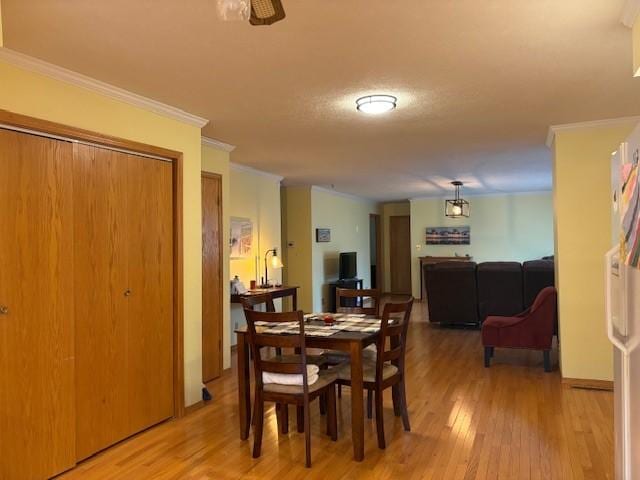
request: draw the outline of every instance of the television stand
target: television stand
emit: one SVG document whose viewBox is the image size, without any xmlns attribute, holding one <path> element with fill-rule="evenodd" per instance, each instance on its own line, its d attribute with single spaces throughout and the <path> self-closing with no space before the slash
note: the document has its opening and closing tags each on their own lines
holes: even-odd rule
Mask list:
<svg viewBox="0 0 640 480">
<path fill-rule="evenodd" d="M 329 283 L 329 298 L 327 304 L 329 308 L 328 312 L 335 313 L 336 311 L 336 288 L 357 289 L 363 289 L 363 279 L 354 278 L 352 279 L 344 279 Z M 361 307 L 362 301 L 361 299 L 353 298 L 342 298 L 342 306 L 347 307 Z"/>
</svg>

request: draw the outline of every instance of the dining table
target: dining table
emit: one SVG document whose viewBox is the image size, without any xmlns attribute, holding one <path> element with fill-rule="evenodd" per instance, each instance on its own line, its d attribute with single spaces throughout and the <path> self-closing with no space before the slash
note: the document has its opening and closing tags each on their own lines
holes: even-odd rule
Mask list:
<svg viewBox="0 0 640 480">
<path fill-rule="evenodd" d="M 351 424 L 354 460 L 361 462 L 364 458 L 364 418 L 363 351 L 367 346 L 376 342 L 380 333 L 379 326 L 375 328 L 375 323 L 380 321 L 369 316 L 365 319 L 363 315 L 347 315 L 333 314 L 336 318 L 335 326 L 325 326 L 319 320 L 325 314 L 307 314 L 305 325 L 305 344 L 307 348 L 314 348 L 326 350 L 335 350 L 347 352 L 350 357 L 351 379 Z M 237 337 L 237 363 L 240 435 L 241 440 L 248 440 L 251 421 L 251 388 L 249 347 L 247 327 L 243 326 L 235 330 Z M 340 322 L 341 318 L 345 322 L 354 324 L 360 320 L 375 320 L 371 323 L 360 322 L 366 325 L 358 331 L 353 331 Z"/>
</svg>

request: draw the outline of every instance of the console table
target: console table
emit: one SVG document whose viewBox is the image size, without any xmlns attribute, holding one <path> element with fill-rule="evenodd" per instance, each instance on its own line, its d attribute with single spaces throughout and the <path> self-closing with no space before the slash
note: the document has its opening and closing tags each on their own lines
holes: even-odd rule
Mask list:
<svg viewBox="0 0 640 480">
<path fill-rule="evenodd" d="M 424 279 L 424 265 L 444 262 L 459 261 L 472 261 L 474 257 L 468 256 L 425 256 L 419 257 L 420 263 L 420 286 L 421 298 L 423 301 L 426 297 L 426 287 Z"/>
<path fill-rule="evenodd" d="M 271 294 L 273 299 L 292 296 L 292 307 L 293 311 L 297 311 L 297 289 L 300 287 L 294 286 L 279 286 L 281 287 L 262 288 L 250 290 L 243 294 L 231 294 L 231 303 L 241 303 L 242 297 L 249 297 L 253 295 L 265 294 L 266 293 Z"/>
</svg>

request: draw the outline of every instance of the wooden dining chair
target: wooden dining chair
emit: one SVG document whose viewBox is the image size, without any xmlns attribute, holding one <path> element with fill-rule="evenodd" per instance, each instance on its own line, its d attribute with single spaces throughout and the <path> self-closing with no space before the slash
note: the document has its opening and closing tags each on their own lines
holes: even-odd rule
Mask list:
<svg viewBox="0 0 640 480">
<path fill-rule="evenodd" d="M 368 391 L 368 398 L 371 398 L 371 392 L 375 392 L 375 410 L 378 445 L 380 449 L 386 448 L 384 433 L 383 406 L 383 390 L 390 387 L 394 388 L 392 394 L 395 415 L 402 417 L 404 429 L 410 432 L 410 424 L 408 415 L 405 386 L 405 354 L 408 329 L 413 302 L 413 297 L 405 302 L 385 304 L 382 316 L 380 332 L 377 342 L 377 354 L 375 360 L 363 359 L 363 376 L 364 386 Z M 351 385 L 351 377 L 350 364 L 338 368 L 338 385 Z"/>
<path fill-rule="evenodd" d="M 306 467 L 311 467 L 310 436 L 310 402 L 323 395 L 326 400 L 327 408 L 327 433 L 335 442 L 337 438 L 337 424 L 335 391 L 336 373 L 329 370 L 319 370 L 317 381 L 309 385 L 308 381 L 303 312 L 259 312 L 247 309 L 245 313 L 248 324 L 248 335 L 249 345 L 253 353 L 255 380 L 255 416 L 253 457 L 258 458 L 261 454 L 264 414 L 264 403 L 269 401 L 285 407 L 290 404 L 295 405 L 301 413 L 297 420 L 304 425 L 298 425 L 298 431 L 303 430 L 305 435 Z M 299 326 L 297 333 L 280 335 L 261 332 L 256 325 L 258 321 L 271 323 L 296 322 Z M 263 373 L 302 375 L 302 385 L 286 385 L 274 383 L 263 383 Z M 262 358 L 262 347 L 292 348 L 301 353 L 284 361 L 282 357 Z M 277 408 L 277 415 L 281 416 L 282 408 Z"/>
<path fill-rule="evenodd" d="M 244 309 L 254 310 L 256 306 L 261 305 L 265 305 L 265 311 L 270 312 L 276 312 L 275 307 L 272 295 L 269 293 L 263 293 L 261 294 L 249 295 L 241 297 L 241 303 Z"/>
<path fill-rule="evenodd" d="M 363 314 L 375 316 L 379 315 L 381 293 L 378 289 L 352 289 L 336 288 L 336 313 L 342 313 Z M 342 299 L 352 299 L 356 304 L 356 306 L 343 306 Z M 364 307 L 364 303 L 367 298 L 371 301 L 372 305 Z"/>
</svg>

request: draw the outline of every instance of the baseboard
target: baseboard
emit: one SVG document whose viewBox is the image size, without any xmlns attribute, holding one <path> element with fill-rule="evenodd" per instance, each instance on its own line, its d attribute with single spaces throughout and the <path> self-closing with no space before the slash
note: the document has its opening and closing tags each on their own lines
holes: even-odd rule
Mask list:
<svg viewBox="0 0 640 480">
<path fill-rule="evenodd" d="M 237 343 L 236 345 L 232 345 L 230 348 L 231 353 L 237 352 Z"/>
<path fill-rule="evenodd" d="M 613 391 L 614 387 L 614 383 L 612 381 L 585 379 L 563 378 L 562 383 L 572 388 L 598 390 Z"/>
<path fill-rule="evenodd" d="M 204 407 L 205 404 L 203 400 L 200 400 L 200 401 L 196 403 L 185 408 L 185 416 L 190 414 Z"/>
</svg>

